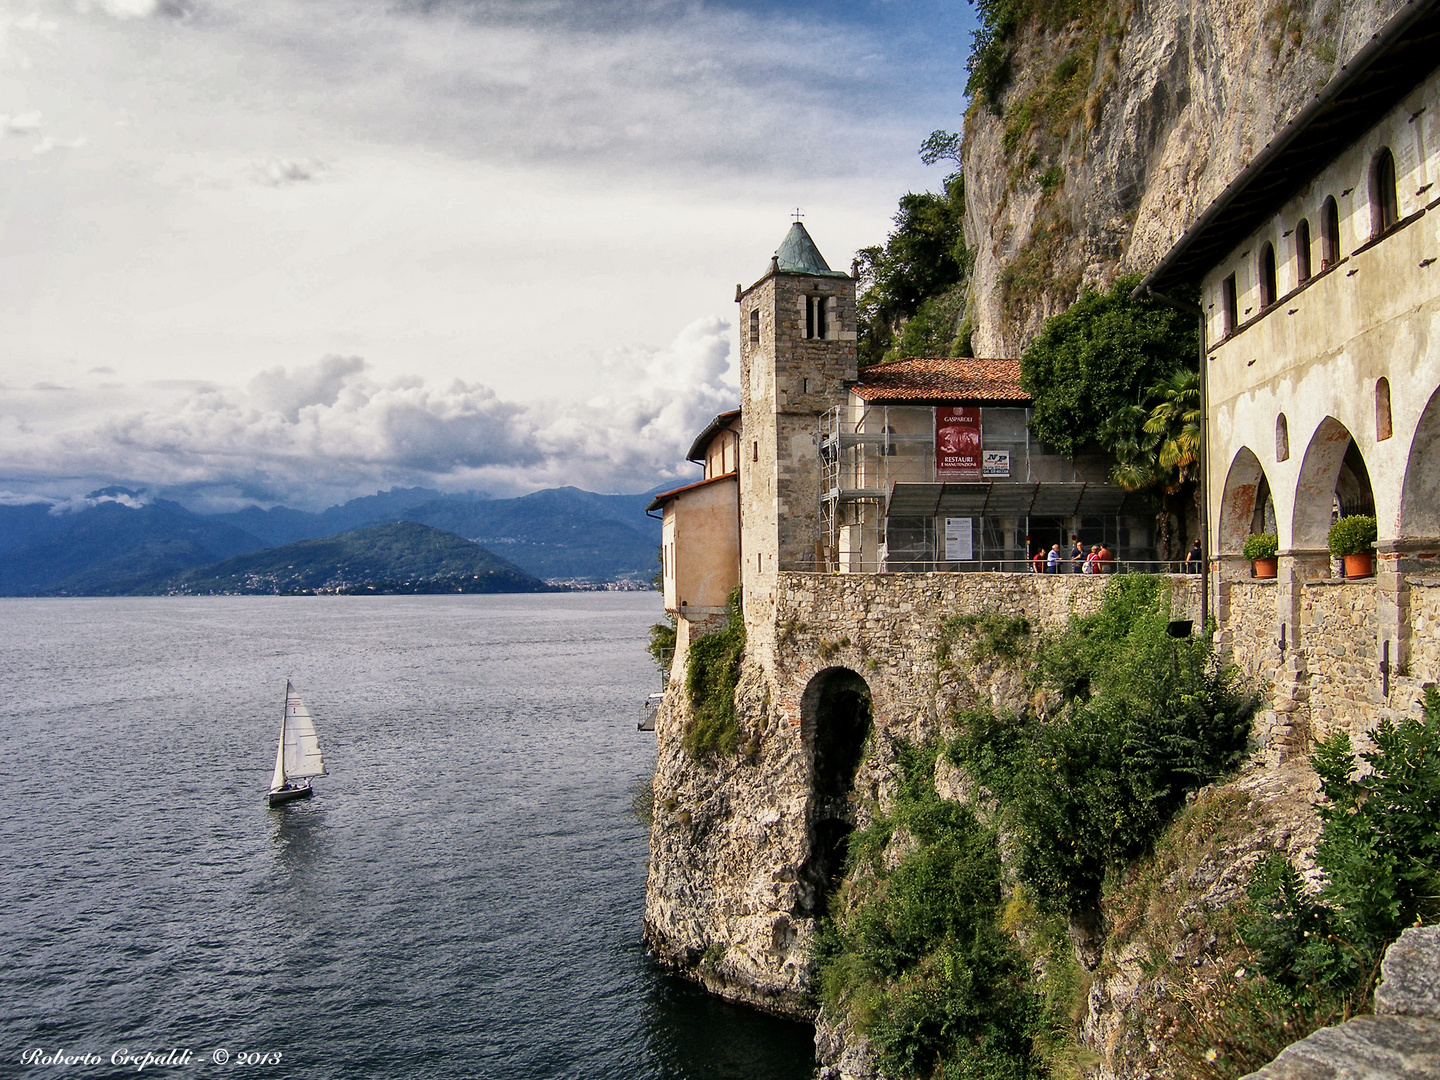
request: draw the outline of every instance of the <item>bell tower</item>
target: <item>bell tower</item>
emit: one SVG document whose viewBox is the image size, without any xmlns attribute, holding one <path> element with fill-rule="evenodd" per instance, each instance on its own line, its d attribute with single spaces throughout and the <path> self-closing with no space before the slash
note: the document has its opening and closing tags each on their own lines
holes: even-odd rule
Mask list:
<svg viewBox="0 0 1440 1080">
<path fill-rule="evenodd" d="M 737 286 L 740 320 L 743 439 L 740 467 L 743 576 L 747 618 L 765 619 L 780 569 L 812 569 L 816 565 L 819 537 L 820 462 L 817 442 L 821 416 L 846 400 L 847 387 L 857 379 L 856 281 L 850 274 L 830 269 L 802 223 L 795 221 L 773 258 L 766 274 L 746 290 Z"/>
</svg>

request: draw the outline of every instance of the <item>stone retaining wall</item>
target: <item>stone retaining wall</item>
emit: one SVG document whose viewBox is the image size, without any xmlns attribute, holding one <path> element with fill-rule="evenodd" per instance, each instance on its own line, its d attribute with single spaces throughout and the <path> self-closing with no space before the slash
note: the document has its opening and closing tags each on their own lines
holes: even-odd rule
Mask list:
<svg viewBox="0 0 1440 1080">
<path fill-rule="evenodd" d="M 1309 680 L 1310 723 L 1313 734 L 1320 739 L 1340 728 L 1349 731 L 1353 740 L 1375 725 L 1385 704 L 1380 692 L 1376 652 L 1377 627 L 1376 584 L 1373 578 L 1358 580 L 1327 580 L 1305 583 L 1301 589 L 1301 645 L 1305 651 Z"/>
</svg>

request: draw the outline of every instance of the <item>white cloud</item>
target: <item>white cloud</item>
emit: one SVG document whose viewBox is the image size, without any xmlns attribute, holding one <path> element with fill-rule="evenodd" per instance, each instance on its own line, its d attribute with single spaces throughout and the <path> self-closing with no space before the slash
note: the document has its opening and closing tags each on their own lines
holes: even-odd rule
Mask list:
<svg viewBox="0 0 1440 1080">
<path fill-rule="evenodd" d="M 53 389 L 43 401 L 37 389 L 0 391 L 0 462 L 31 491 L 79 476 L 160 490 L 184 488 L 193 498 L 237 487 L 312 507 L 397 484 L 420 484 L 454 490 L 518 491 L 568 483 L 599 490 L 639 490 L 694 470 L 682 458 L 695 434 L 716 413 L 734 405 L 736 394 L 725 380 L 728 370 L 728 325 L 709 317 L 686 327 L 667 348 L 612 349 L 595 359 L 602 382 L 614 388 L 583 402 L 554 399 L 521 404 L 502 400 L 485 386 L 457 380 L 435 387 L 416 377 L 381 381 L 361 358 L 332 356 L 305 366 L 266 369 L 240 388 L 198 383 L 146 387 L 144 403 L 81 388 Z M 124 502 L 129 496 L 111 493 L 100 498 Z"/>
<path fill-rule="evenodd" d="M 6 133 L 23 135 L 39 133 L 42 125 L 42 118 L 40 112 L 32 111 L 20 114 L 0 114 L 0 125 Z"/>
</svg>

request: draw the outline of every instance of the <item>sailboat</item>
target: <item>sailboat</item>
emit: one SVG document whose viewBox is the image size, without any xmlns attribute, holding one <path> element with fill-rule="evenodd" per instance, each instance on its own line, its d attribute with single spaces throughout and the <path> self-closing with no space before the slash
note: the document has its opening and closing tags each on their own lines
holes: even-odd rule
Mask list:
<svg viewBox="0 0 1440 1080">
<path fill-rule="evenodd" d="M 272 782 L 267 798 L 271 807 L 293 800 L 309 797 L 313 794 L 310 781 L 312 777 L 327 774 L 312 716 L 287 679 L 281 730 Z"/>
</svg>

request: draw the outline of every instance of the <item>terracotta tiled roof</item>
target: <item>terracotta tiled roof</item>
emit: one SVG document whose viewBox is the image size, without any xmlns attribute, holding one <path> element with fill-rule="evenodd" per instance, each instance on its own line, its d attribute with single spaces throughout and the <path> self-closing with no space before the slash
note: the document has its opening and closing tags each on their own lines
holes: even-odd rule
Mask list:
<svg viewBox="0 0 1440 1080">
<path fill-rule="evenodd" d="M 939 358 L 909 358 L 863 368 L 852 392 L 871 404 L 902 403 L 933 403 L 982 404 L 1004 402 L 1025 403 L 1032 399 L 1020 388 L 1020 361 L 1006 359 Z"/>
<path fill-rule="evenodd" d="M 655 510 L 660 509 L 667 503 L 693 490 L 723 481 L 738 481 L 738 472 L 733 471 L 693 483 L 655 495 L 651 502 L 645 509 L 647 514 Z"/>
</svg>

